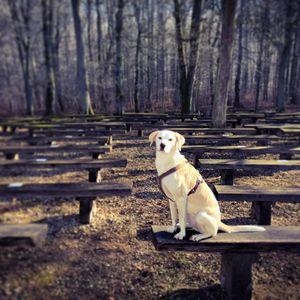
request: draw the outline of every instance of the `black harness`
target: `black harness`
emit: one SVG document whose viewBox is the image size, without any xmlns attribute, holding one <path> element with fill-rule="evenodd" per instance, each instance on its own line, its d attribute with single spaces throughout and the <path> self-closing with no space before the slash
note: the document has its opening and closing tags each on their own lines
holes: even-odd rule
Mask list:
<svg viewBox="0 0 300 300">
<path fill-rule="evenodd" d="M 178 165 L 170 169 L 164 173 L 158 176 L 157 179 L 158 185 L 160 190 L 169 200 L 174 201 L 168 197 L 164 191 L 162 187 L 162 179 L 175 172 L 185 166 L 188 162 L 186 161 L 187 162 Z M 202 178 L 198 178 L 193 188 L 191 189 L 187 195 L 188 196 L 189 196 L 194 193 L 195 193 L 200 184 L 203 183 L 203 179 Z"/>
</svg>

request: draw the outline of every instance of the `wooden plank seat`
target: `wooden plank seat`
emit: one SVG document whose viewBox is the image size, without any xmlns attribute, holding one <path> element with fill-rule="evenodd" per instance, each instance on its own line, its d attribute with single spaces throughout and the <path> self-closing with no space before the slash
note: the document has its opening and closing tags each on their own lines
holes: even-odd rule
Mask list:
<svg viewBox="0 0 300 300">
<path fill-rule="evenodd" d="M 80 202 L 79 213 L 79 219 L 81 224 L 86 224 L 90 223 L 95 213 L 96 205 L 94 201 L 97 197 L 116 196 L 127 196 L 131 194 L 132 188 L 132 183 L 95 183 L 87 182 L 85 183 L 79 182 L 77 183 L 69 183 L 47 184 L 34 184 L 12 183 L 10 185 L 4 184 L 0 184 L 0 197 L 6 198 L 17 197 L 48 197 L 46 198 L 55 197 L 75 197 Z"/>
<path fill-rule="evenodd" d="M 271 225 L 271 205 L 276 202 L 300 202 L 300 187 L 268 187 L 246 186 L 217 185 L 215 184 L 213 189 L 216 196 L 217 200 L 222 201 L 251 201 L 253 205 L 252 206 L 252 211 L 259 225 Z"/>
<path fill-rule="evenodd" d="M 0 160 L 0 169 L 15 169 L 19 167 L 34 168 L 62 168 L 67 171 L 68 170 L 80 170 L 78 171 L 87 170 L 88 172 L 88 182 L 97 182 L 101 181 L 101 177 L 100 170 L 104 168 L 117 168 L 126 167 L 127 163 L 126 159 L 102 159 L 89 159 L 55 160 L 40 159 L 16 160 Z"/>
<path fill-rule="evenodd" d="M 152 226 L 153 241 L 156 249 L 160 251 L 176 251 L 199 252 L 206 252 L 221 253 L 221 260 L 220 283 L 228 299 L 237 300 L 248 300 L 252 299 L 252 264 L 257 261 L 258 254 L 264 252 L 285 251 L 298 253 L 300 249 L 300 226 L 295 226 L 282 227 L 274 226 L 265 226 L 266 232 L 232 233 L 220 233 L 216 236 L 199 242 L 194 242 L 187 239 L 196 232 L 187 229 L 187 238 L 180 240 L 176 240 L 173 235 L 167 232 L 167 226 Z"/>
<path fill-rule="evenodd" d="M 168 130 L 176 131 L 182 134 L 187 134 L 185 133 L 192 134 L 194 133 L 207 135 L 208 134 L 224 134 L 228 133 L 230 134 L 255 135 L 257 131 L 253 128 L 205 128 L 191 127 L 189 128 L 169 128 Z"/>
<path fill-rule="evenodd" d="M 254 128 L 256 129 L 258 134 L 278 134 L 279 131 L 284 128 L 289 129 L 299 129 L 300 127 L 300 125 L 298 124 L 291 124 L 287 123 L 281 124 L 263 123 L 259 123 L 261 124 L 245 124 L 244 127 L 247 128 Z"/>
<path fill-rule="evenodd" d="M 58 136 L 34 137 L 30 137 L 26 135 L 24 135 L 19 136 L 15 136 L 5 140 L 9 143 L 25 141 L 30 145 L 43 144 L 50 144 L 53 142 L 65 142 L 67 143 L 72 142 L 72 143 L 76 142 L 93 143 L 91 142 L 96 143 L 100 145 L 107 145 L 112 143 L 112 137 L 104 136 L 76 136 L 70 135 Z"/>
<path fill-rule="evenodd" d="M 25 146 L 21 145 L 17 146 L 0 146 L 0 152 L 3 152 L 7 160 L 8 159 L 14 159 L 18 158 L 18 154 L 29 153 L 29 154 L 36 153 L 49 153 L 47 152 L 63 153 L 67 152 L 72 153 L 85 153 L 90 155 L 94 158 L 99 158 L 100 155 L 111 151 L 113 146 L 106 146 L 84 145 L 65 145 L 61 146 L 61 145 L 52 144 L 49 146 Z"/>
<path fill-rule="evenodd" d="M 173 125 L 177 126 L 176 127 L 181 125 L 181 127 L 195 127 L 200 126 L 204 124 L 209 124 L 208 128 L 209 127 L 212 127 L 212 119 L 210 118 L 199 118 L 195 120 L 185 120 L 184 122 L 174 121 L 169 121 L 167 124 L 171 126 Z M 236 127 L 237 121 L 236 119 L 227 119 L 226 121 L 226 125 L 231 127 L 234 128 Z"/>
<path fill-rule="evenodd" d="M 107 130 L 105 129 L 101 130 L 97 129 L 96 130 L 90 129 L 77 129 L 59 128 L 57 129 L 37 129 L 29 130 L 29 136 L 33 137 L 36 136 L 56 136 L 63 135 L 84 136 L 108 136 L 120 134 L 124 134 L 126 130 L 118 129 Z"/>
<path fill-rule="evenodd" d="M 252 147 L 254 146 L 236 145 L 218 146 L 200 145 L 184 145 L 182 148 L 182 152 L 190 153 L 194 154 L 194 166 L 199 167 L 198 163 L 203 154 L 208 152 L 237 153 L 243 153 L 252 155 L 269 154 L 279 154 L 279 159 L 292 159 L 293 155 L 300 154 L 300 147 L 276 146 L 258 146 Z"/>
<path fill-rule="evenodd" d="M 202 127 L 206 125 L 204 124 L 203 124 L 199 127 L 183 127 L 185 126 L 177 127 L 173 127 L 173 126 L 169 124 L 163 125 L 163 124 L 159 126 L 155 126 L 155 128 L 162 130 L 164 129 L 178 132 L 182 134 L 201 134 L 205 135 L 210 134 L 227 134 L 225 133 L 234 134 L 245 134 L 254 135 L 257 131 L 253 128 L 220 128 Z M 143 137 L 144 131 L 149 130 L 153 131 L 154 130 L 153 126 L 146 126 L 139 124 L 135 126 L 133 126 L 133 129 L 138 130 L 138 135 Z M 180 125 L 175 125 L 178 126 Z"/>
<path fill-rule="evenodd" d="M 280 128 L 277 134 L 287 136 L 291 136 L 300 138 L 300 127 L 298 128 Z"/>
<path fill-rule="evenodd" d="M 234 178 L 234 171 L 238 169 L 249 170 L 253 170 L 254 168 L 265 169 L 290 170 L 300 170 L 300 160 L 268 160 L 248 159 L 250 160 L 244 159 L 237 160 L 227 159 L 200 159 L 199 162 L 200 167 L 208 169 L 221 170 L 221 184 L 225 184 L 232 185 Z"/>
<path fill-rule="evenodd" d="M 167 124 L 154 124 L 156 125 L 150 124 L 136 124 L 132 125 L 132 130 L 137 130 L 138 132 L 138 136 L 142 137 L 143 136 L 144 136 L 145 131 L 148 132 L 156 130 L 170 130 L 177 131 L 178 128 L 190 128 L 190 126 L 186 125 L 186 126 L 179 123 L 180 124 L 172 124 L 172 125 L 165 123 Z M 196 127 L 201 128 L 206 128 L 210 125 L 209 124 L 203 123 L 204 124 L 200 124 Z"/>
<path fill-rule="evenodd" d="M 235 143 L 242 141 L 247 141 L 256 142 L 264 145 L 269 142 L 274 141 L 281 141 L 282 139 L 283 138 L 275 135 L 237 135 L 226 133 L 227 134 L 217 135 L 209 135 L 189 136 L 185 136 L 186 143 L 189 144 L 198 144 L 210 142 L 220 142 Z"/>
<path fill-rule="evenodd" d="M 46 239 L 48 230 L 48 224 L 0 224 L 0 246 L 42 246 Z"/>
<path fill-rule="evenodd" d="M 86 122 L 82 121 L 78 122 L 74 121 L 76 122 L 63 123 L 59 124 L 60 123 L 54 123 L 56 124 L 51 123 L 47 124 L 48 123 L 33 124 L 35 125 L 21 122 L 12 122 L 8 123 L 10 128 L 12 132 L 14 132 L 18 129 L 24 128 L 29 130 L 42 129 L 76 129 L 98 129 L 103 128 L 107 130 L 110 130 L 114 128 L 125 129 L 125 123 L 123 122 L 98 121 L 92 122 Z"/>
</svg>

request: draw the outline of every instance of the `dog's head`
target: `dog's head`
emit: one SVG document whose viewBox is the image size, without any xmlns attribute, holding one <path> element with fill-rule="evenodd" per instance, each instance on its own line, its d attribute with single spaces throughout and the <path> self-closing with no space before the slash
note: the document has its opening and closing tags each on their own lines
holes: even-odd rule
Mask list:
<svg viewBox="0 0 300 300">
<path fill-rule="evenodd" d="M 180 134 L 176 132 L 165 130 L 161 131 L 157 131 L 153 132 L 149 135 L 150 145 L 152 145 L 155 141 L 156 145 L 156 149 L 158 152 L 167 153 L 178 150 L 180 151 L 182 146 L 185 142 L 185 138 Z"/>
</svg>

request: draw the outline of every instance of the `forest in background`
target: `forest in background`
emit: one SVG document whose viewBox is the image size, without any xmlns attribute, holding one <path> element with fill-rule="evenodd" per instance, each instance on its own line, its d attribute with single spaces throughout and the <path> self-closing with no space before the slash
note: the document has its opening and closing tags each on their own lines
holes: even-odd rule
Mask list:
<svg viewBox="0 0 300 300">
<path fill-rule="evenodd" d="M 75 113 L 121 113 L 125 111 L 178 111 L 183 113 L 212 110 L 213 115 L 229 106 L 258 110 L 268 106 L 283 112 L 288 104 L 300 105 L 300 5 L 298 0 L 138 0 L 19 0 L 13 1 L 5 0 L 0 3 L 0 109 L 1 115 L 41 115 Z"/>
</svg>

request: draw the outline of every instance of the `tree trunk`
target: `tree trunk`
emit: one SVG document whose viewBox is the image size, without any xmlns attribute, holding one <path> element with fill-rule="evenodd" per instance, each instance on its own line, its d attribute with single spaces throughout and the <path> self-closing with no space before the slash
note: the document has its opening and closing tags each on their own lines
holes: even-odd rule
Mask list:
<svg viewBox="0 0 300 300">
<path fill-rule="evenodd" d="M 101 12 L 100 4 L 101 6 L 100 0 L 96 0 L 96 11 L 97 19 L 96 23 L 97 33 L 97 54 L 98 70 L 97 81 L 98 99 L 100 99 L 101 104 L 100 104 L 104 112 L 106 111 L 106 103 L 103 96 L 103 82 L 102 77 L 103 59 L 102 50 L 103 52 L 102 45 L 103 35 L 101 25 L 102 21 Z"/>
<path fill-rule="evenodd" d="M 122 60 L 122 42 L 123 20 L 123 15 L 124 1 L 122 0 L 118 0 L 118 9 L 116 15 L 116 56 L 115 77 L 115 84 L 116 82 L 115 89 L 116 96 L 117 114 L 119 114 L 120 115 L 124 113 L 124 96 L 122 90 L 121 76 Z"/>
<path fill-rule="evenodd" d="M 72 4 L 73 17 L 76 42 L 77 58 L 77 70 L 78 80 L 79 94 L 81 113 L 89 115 L 89 114 L 93 114 L 93 109 L 92 109 L 90 97 L 88 89 L 86 70 L 84 59 L 84 49 L 82 37 L 82 32 L 80 15 L 79 11 L 80 7 L 80 0 L 71 0 Z"/>
<path fill-rule="evenodd" d="M 137 32 L 138 30 L 137 37 L 136 45 L 135 58 L 135 72 L 134 91 L 134 105 L 135 111 L 136 113 L 140 112 L 140 105 L 138 97 L 139 97 L 139 59 L 141 44 L 141 35 L 142 33 L 140 21 L 140 8 L 138 4 L 134 2 L 134 7 L 135 17 L 137 25 Z"/>
<path fill-rule="evenodd" d="M 183 40 L 181 32 L 181 24 L 180 5 L 178 0 L 174 0 L 174 9 L 175 27 L 177 43 L 177 48 L 179 64 L 180 84 L 181 110 L 181 114 L 191 113 L 192 102 L 191 100 L 195 69 L 197 61 L 197 57 L 199 41 L 200 29 L 201 4 L 201 0 L 194 0 L 193 5 L 192 20 L 191 24 L 190 37 L 190 47 L 189 64 L 187 68 L 184 57 Z"/>
<path fill-rule="evenodd" d="M 294 39 L 293 54 L 291 62 L 291 73 L 289 87 L 289 98 L 292 104 L 296 104 L 299 103 L 299 99 L 297 99 L 297 81 L 299 85 L 299 78 L 300 74 L 299 69 L 299 63 L 300 43 L 300 20 L 299 22 L 300 14 L 300 5 L 298 2 L 298 6 L 296 12 L 297 14 L 296 19 L 298 20 L 294 29 Z"/>
<path fill-rule="evenodd" d="M 197 63 L 198 51 L 199 45 L 200 29 L 200 25 L 201 9 L 202 1 L 200 0 L 194 0 L 193 5 L 192 18 L 191 22 L 190 35 L 190 46 L 189 61 L 187 73 L 187 80 L 188 88 L 187 86 L 188 93 L 187 98 L 189 99 L 187 104 L 188 108 L 188 112 L 191 112 L 193 108 L 193 90 L 195 75 L 195 71 Z"/>
<path fill-rule="evenodd" d="M 288 73 L 288 69 L 291 51 L 291 38 L 292 28 L 293 12 L 294 14 L 293 7 L 293 0 L 287 0 L 286 5 L 285 29 L 284 40 L 279 56 L 278 75 L 277 82 L 276 105 L 278 113 L 285 111 L 285 106 L 288 100 L 288 87 L 287 83 Z"/>
<path fill-rule="evenodd" d="M 234 109 L 238 109 L 240 105 L 240 92 L 241 72 L 241 68 L 243 56 L 242 42 L 243 26 L 243 18 L 244 2 L 245 1 L 241 0 L 240 5 L 240 14 L 237 21 L 238 23 L 238 27 L 237 25 L 238 31 L 238 50 L 237 65 L 235 83 L 235 90 Z"/>
<path fill-rule="evenodd" d="M 22 70 L 22 74 L 24 83 L 24 87 L 26 104 L 26 114 L 30 116 L 33 115 L 34 110 L 33 107 L 33 102 L 31 80 L 30 64 L 31 58 L 31 45 L 30 20 L 30 1 L 26 1 L 22 2 L 20 7 L 17 6 L 17 1 L 8 1 L 8 3 L 10 10 L 12 22 L 16 38 L 16 42 L 20 61 Z"/>
<path fill-rule="evenodd" d="M 226 115 L 228 96 L 228 91 L 230 79 L 231 70 L 232 66 L 232 55 L 234 35 L 234 20 L 236 4 L 236 0 L 222 0 L 222 28 L 221 39 L 220 54 L 218 70 L 217 78 L 216 83 L 216 89 L 212 112 L 212 119 L 213 127 L 226 127 Z"/>
<path fill-rule="evenodd" d="M 146 106 L 151 109 L 152 109 L 153 81 L 153 52 L 154 44 L 153 40 L 154 22 L 153 23 L 154 17 L 154 5 L 153 0 L 146 0 L 147 5 L 148 17 L 148 25 L 147 23 L 148 35 L 149 35 L 147 43 L 147 101 Z"/>
<path fill-rule="evenodd" d="M 60 61 L 59 57 L 60 41 L 61 35 L 60 37 L 61 23 L 61 19 L 59 6 L 58 5 L 56 11 L 56 15 L 55 32 L 53 42 L 53 57 L 52 55 L 53 60 L 54 76 L 55 80 L 56 94 L 57 104 L 57 108 L 60 112 L 64 112 L 65 111 L 65 107 L 63 102 L 62 93 L 61 83 L 60 72 Z"/>
<path fill-rule="evenodd" d="M 50 115 L 55 114 L 56 106 L 56 87 L 54 74 L 53 53 L 53 0 L 42 0 L 43 29 L 44 51 L 45 62 L 46 76 L 46 87 L 45 106 L 46 108 L 45 115 Z"/>
</svg>

